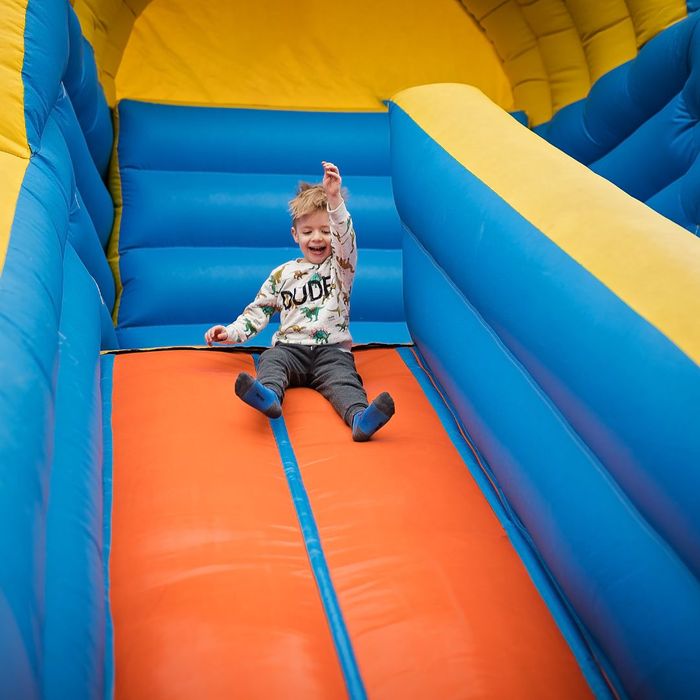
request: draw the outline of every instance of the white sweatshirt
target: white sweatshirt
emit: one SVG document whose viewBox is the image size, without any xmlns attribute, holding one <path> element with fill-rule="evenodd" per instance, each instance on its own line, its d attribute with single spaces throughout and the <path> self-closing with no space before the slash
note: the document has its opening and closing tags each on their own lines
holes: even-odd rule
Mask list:
<svg viewBox="0 0 700 700">
<path fill-rule="evenodd" d="M 276 268 L 262 286 L 254 301 L 246 307 L 239 317 L 225 329 L 229 332 L 229 342 L 240 343 L 254 336 L 266 327 L 274 313 L 280 311 L 280 327 L 273 337 L 273 345 L 280 343 L 309 345 L 336 344 L 349 351 L 352 344 L 349 328 L 350 295 L 357 261 L 355 234 L 350 215 L 342 201 L 337 208 L 329 211 L 331 252 L 323 263 L 315 264 L 301 258 L 290 261 Z"/>
</svg>

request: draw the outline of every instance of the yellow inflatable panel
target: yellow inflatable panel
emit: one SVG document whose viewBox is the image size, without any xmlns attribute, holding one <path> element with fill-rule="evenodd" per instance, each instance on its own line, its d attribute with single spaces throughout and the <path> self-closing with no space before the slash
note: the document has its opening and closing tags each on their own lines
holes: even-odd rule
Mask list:
<svg viewBox="0 0 700 700">
<path fill-rule="evenodd" d="M 12 224 L 14 219 L 16 203 L 29 161 L 25 159 L 0 151 L 0 275 L 1 277 L 7 252 Z"/>
<path fill-rule="evenodd" d="M 552 96 L 547 73 L 535 36 L 517 4 L 513 2 L 506 2 L 491 8 L 491 3 L 480 3 L 479 12 L 476 16 L 487 35 L 493 42 L 499 55 L 503 61 L 504 69 L 512 85 L 515 109 L 526 109 L 532 123 L 537 124 L 548 120 L 552 115 Z"/>
<path fill-rule="evenodd" d="M 590 74 L 577 29 L 569 12 L 561 0 L 536 0 L 528 4 L 521 2 L 521 9 L 524 17 L 529 26 L 535 28 L 537 43 L 550 84 L 551 92 L 551 106 L 553 113 L 557 112 L 560 108 L 586 96 L 591 85 Z"/>
<path fill-rule="evenodd" d="M 73 7 L 80 21 L 83 34 L 94 49 L 99 72 L 99 78 L 110 106 L 115 103 L 115 77 L 126 45 L 133 27 L 134 20 L 148 4 L 148 0 L 75 0 Z"/>
<path fill-rule="evenodd" d="M 634 25 L 639 48 L 665 28 L 687 16 L 687 7 L 686 0 L 625 0 Z"/>
<path fill-rule="evenodd" d="M 24 58 L 24 35 L 27 0 L 4 0 L 0 7 L 0 103 L 2 107 L 0 114 L 0 276 L 4 266 L 16 204 L 22 183 L 29 161 L 29 148 L 27 142 L 24 109 L 24 87 L 22 79 L 22 70 Z"/>
<path fill-rule="evenodd" d="M 595 82 L 600 76 L 617 66 L 635 57 L 637 53 L 637 41 L 633 23 L 624 0 L 609 0 L 605 3 L 596 3 L 594 12 L 590 0 L 567 0 L 568 7 L 578 29 L 589 66 L 591 81 Z"/>
<path fill-rule="evenodd" d="M 28 157 L 29 153 L 26 136 L 24 112 L 24 87 L 22 79 L 22 69 L 24 57 L 24 34 L 27 0 L 4 0 L 0 5 L 0 88 L 0 103 L 3 107 L 0 111 L 0 151 L 22 157 Z"/>
<path fill-rule="evenodd" d="M 513 88 L 514 106 L 527 112 L 532 126 L 545 122 L 562 107 L 586 96 L 593 82 L 606 72 L 635 57 L 639 47 L 666 27 L 687 16 L 684 0 L 609 0 L 597 2 L 590 0 L 461 0 L 464 6 L 477 21 L 494 45 Z"/>
<path fill-rule="evenodd" d="M 451 155 L 640 315 L 657 328 L 699 365 L 700 358 L 700 241 L 683 229 L 609 183 L 520 125 L 476 89 L 461 85 L 438 85 L 406 90 L 393 99 L 410 117 Z"/>
<path fill-rule="evenodd" d="M 447 80 L 477 85 L 500 106 L 508 108 L 513 104 L 510 86 L 496 53 L 468 13 L 455 0 L 437 0 L 407 5 L 403 0 L 360 0 L 350 3 L 329 3 L 319 0 L 292 3 L 287 0 L 269 0 L 264 3 L 247 3 L 218 0 L 198 4 L 188 0 L 155 0 L 137 17 L 116 77 L 116 97 L 176 103 L 306 109 L 385 110 L 383 102 L 405 87 Z"/>
<path fill-rule="evenodd" d="M 636 55 L 637 49 L 662 30 L 687 15 L 685 0 L 461 0 L 461 4 L 483 29 L 482 37 L 449 0 L 407 4 L 394 0 L 377 5 L 366 1 L 326 7 L 317 0 L 302 0 L 294 4 L 276 0 L 264 4 L 217 0 L 208 4 L 169 0 L 77 0 L 73 3 L 87 38 L 93 46 L 108 102 L 114 105 L 117 95 L 167 101 L 230 105 L 376 108 L 377 101 L 408 85 L 452 80 L 474 84 L 501 105 L 527 110 L 532 126 L 548 120 L 558 109 L 585 96 L 595 78 Z M 321 41 L 295 49 L 295 36 L 322 36 Z M 317 61 L 322 57 L 332 64 L 334 100 L 328 86 L 328 74 Z M 192 73 L 198 66 L 207 69 L 202 75 Z M 498 58 L 493 57 L 487 44 L 491 43 Z M 118 72 L 120 87 L 114 86 Z"/>
</svg>

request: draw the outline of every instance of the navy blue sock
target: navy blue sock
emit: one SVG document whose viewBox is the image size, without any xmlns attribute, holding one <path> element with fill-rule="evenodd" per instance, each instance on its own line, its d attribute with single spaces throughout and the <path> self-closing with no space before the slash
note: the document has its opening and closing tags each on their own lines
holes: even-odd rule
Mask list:
<svg viewBox="0 0 700 700">
<path fill-rule="evenodd" d="M 375 398 L 373 402 L 366 408 L 360 411 L 354 415 L 352 423 L 352 435 L 354 441 L 367 441 L 378 430 L 389 421 L 395 410 L 393 399 L 387 392 L 383 392 Z"/>
<path fill-rule="evenodd" d="M 271 418 L 277 418 L 282 414 L 279 398 L 274 391 L 266 387 L 247 373 L 241 372 L 236 379 L 235 388 L 235 393 L 246 403 Z"/>
</svg>

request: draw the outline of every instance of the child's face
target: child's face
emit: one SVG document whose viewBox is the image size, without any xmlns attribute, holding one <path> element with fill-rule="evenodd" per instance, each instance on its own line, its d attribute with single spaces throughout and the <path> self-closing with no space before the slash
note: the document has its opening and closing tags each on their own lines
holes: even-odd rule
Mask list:
<svg viewBox="0 0 700 700">
<path fill-rule="evenodd" d="M 316 210 L 297 219 L 296 224 L 291 230 L 295 242 L 299 244 L 300 249 L 305 259 L 310 263 L 317 264 L 324 262 L 331 252 L 329 216 L 326 210 Z"/>
</svg>

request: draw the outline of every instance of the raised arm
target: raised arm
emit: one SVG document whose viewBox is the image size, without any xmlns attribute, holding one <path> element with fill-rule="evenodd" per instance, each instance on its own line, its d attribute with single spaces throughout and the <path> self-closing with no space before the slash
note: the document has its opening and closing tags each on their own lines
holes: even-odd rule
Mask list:
<svg viewBox="0 0 700 700">
<path fill-rule="evenodd" d="M 329 162 L 322 161 L 322 164 L 324 172 L 322 184 L 326 194 L 329 210 L 337 209 L 342 202 L 341 189 L 342 181 L 338 167 Z"/>
<path fill-rule="evenodd" d="M 339 278 L 344 288 L 342 292 L 349 297 L 354 277 L 357 259 L 357 250 L 355 238 L 355 233 L 351 217 L 345 206 L 341 193 L 341 187 L 342 181 L 339 170 L 333 163 L 322 161 L 324 171 L 323 186 L 327 196 L 331 234 L 331 245 Z"/>
</svg>

